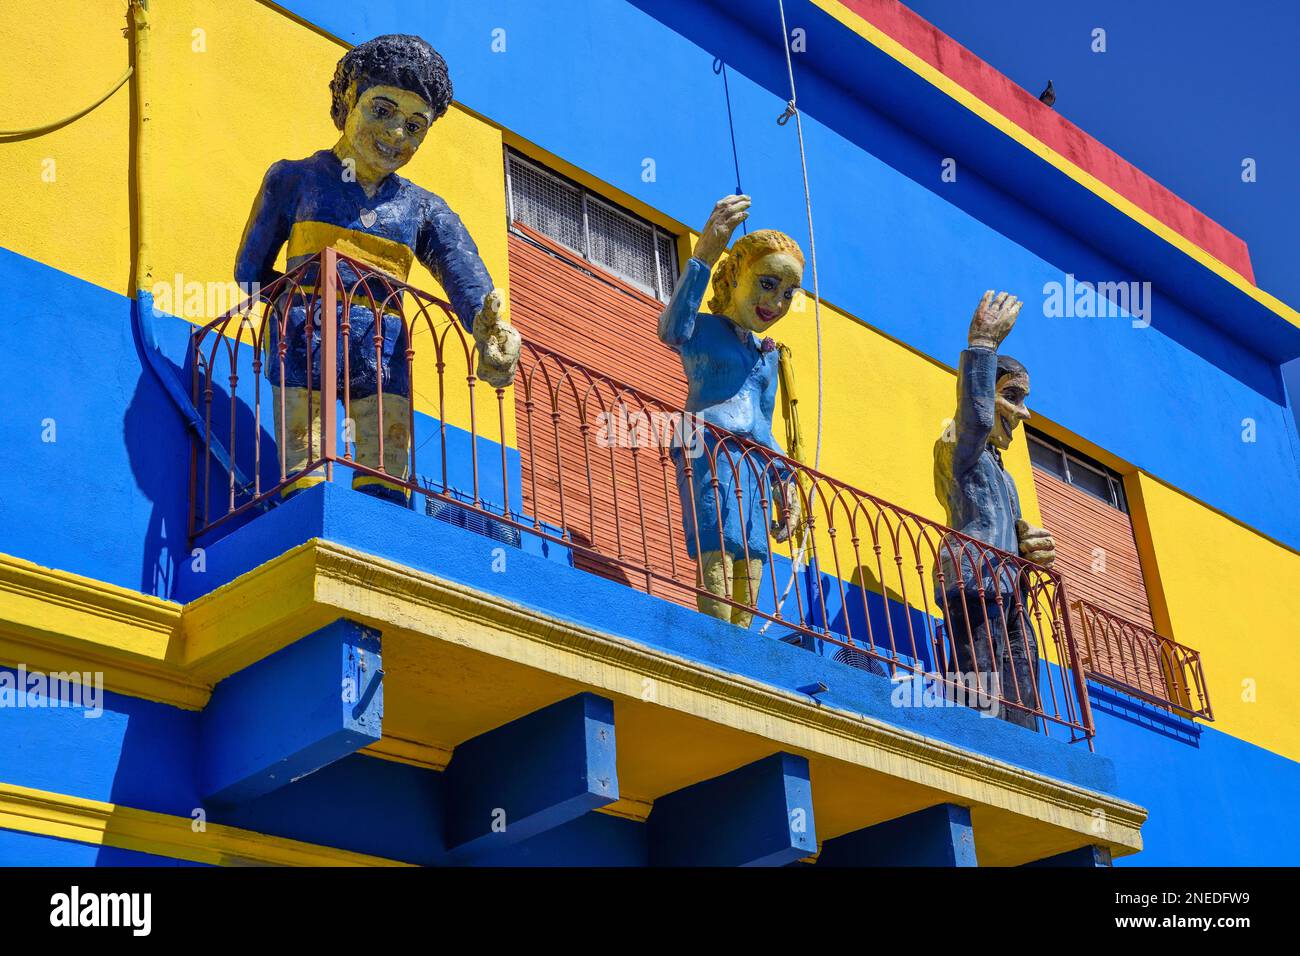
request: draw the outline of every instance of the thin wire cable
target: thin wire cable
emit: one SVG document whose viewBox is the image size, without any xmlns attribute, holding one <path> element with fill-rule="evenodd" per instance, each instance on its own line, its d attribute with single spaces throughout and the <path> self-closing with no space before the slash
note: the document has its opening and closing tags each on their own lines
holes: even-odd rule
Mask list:
<svg viewBox="0 0 1300 956">
<path fill-rule="evenodd" d="M 713 68 L 715 74 L 720 74 L 723 79 L 733 160 L 735 170 L 736 186 L 735 191 L 737 195 L 743 195 L 740 172 L 733 114 L 726 65 L 722 58 L 715 58 Z M 741 224 L 743 234 L 747 235 L 747 225 L 743 220 Z"/>
<path fill-rule="evenodd" d="M 44 124 L 24 129 L 8 130 L 0 130 L 0 138 L 9 138 L 42 134 L 72 122 L 80 118 L 93 110 L 114 94 L 132 75 L 133 67 L 128 67 L 121 77 L 103 94 L 87 106 L 60 119 Z"/>
</svg>

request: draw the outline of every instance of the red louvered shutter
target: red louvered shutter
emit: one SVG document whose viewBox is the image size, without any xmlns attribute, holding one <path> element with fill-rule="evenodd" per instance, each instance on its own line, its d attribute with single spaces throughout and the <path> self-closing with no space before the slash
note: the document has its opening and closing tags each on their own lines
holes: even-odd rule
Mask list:
<svg viewBox="0 0 1300 956">
<path fill-rule="evenodd" d="M 1057 568 L 1065 578 L 1070 601 L 1082 599 L 1147 630 L 1155 630 L 1130 515 L 1075 487 L 1037 465 L 1032 471 L 1044 525 L 1052 533 L 1057 545 Z M 1133 650 L 1113 645 L 1115 638 L 1099 631 L 1093 637 L 1089 669 L 1116 677 L 1161 697 L 1167 693 L 1157 657 L 1134 654 Z M 1084 623 L 1075 609 L 1070 609 L 1071 627 L 1082 648 L 1084 643 Z"/>
<path fill-rule="evenodd" d="M 523 471 L 523 502 L 530 514 L 551 525 L 565 527 L 575 542 L 630 564 L 633 568 L 574 552 L 577 566 L 692 607 L 695 594 L 685 588 L 643 573 L 646 566 L 686 584 L 694 584 L 696 567 L 685 552 L 673 466 L 659 447 L 602 447 L 598 440 L 601 413 L 613 409 L 618 396 L 614 386 L 575 378 L 548 391 L 540 374 L 532 376 L 532 410 L 525 408 L 525 389 L 516 386 L 516 416 Z M 508 240 L 511 319 L 526 341 L 554 351 L 600 375 L 635 388 L 676 408 L 684 405 L 687 389 L 679 357 L 657 339 L 657 321 L 664 304 L 516 221 Z M 558 453 L 552 407 L 559 411 Z M 526 353 L 521 375 L 530 361 Z"/>
</svg>

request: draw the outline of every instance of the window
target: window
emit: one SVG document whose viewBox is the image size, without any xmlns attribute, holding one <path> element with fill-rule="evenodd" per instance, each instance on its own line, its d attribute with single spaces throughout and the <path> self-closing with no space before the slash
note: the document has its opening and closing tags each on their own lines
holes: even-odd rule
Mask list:
<svg viewBox="0 0 1300 956">
<path fill-rule="evenodd" d="M 1032 464 L 1090 495 L 1126 513 L 1128 509 L 1121 476 L 1092 459 L 1066 448 L 1046 435 L 1026 428 L 1030 456 Z"/>
<path fill-rule="evenodd" d="M 1057 569 L 1064 575 L 1071 603 L 1070 616 L 1075 636 L 1086 635 L 1083 608 L 1075 605 L 1080 601 L 1146 633 L 1154 630 L 1149 594 L 1121 476 L 1098 462 L 1041 433 L 1026 430 L 1036 492 L 1043 525 L 1052 533 L 1057 545 Z M 1104 642 L 1084 647 L 1085 665 L 1094 673 L 1120 672 L 1125 665 L 1133 670 L 1133 652 L 1125 645 Z M 1143 671 L 1142 686 L 1159 686 L 1158 673 Z"/>
<path fill-rule="evenodd" d="M 522 223 L 662 301 L 669 299 L 677 277 L 676 241 L 672 235 L 565 178 L 509 150 L 505 163 L 510 221 Z"/>
</svg>

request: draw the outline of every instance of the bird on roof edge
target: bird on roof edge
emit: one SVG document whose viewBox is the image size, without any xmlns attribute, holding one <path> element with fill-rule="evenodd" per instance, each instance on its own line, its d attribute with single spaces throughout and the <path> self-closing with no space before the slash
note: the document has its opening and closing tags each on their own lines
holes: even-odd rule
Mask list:
<svg viewBox="0 0 1300 956">
<path fill-rule="evenodd" d="M 1053 107 L 1056 100 L 1056 95 L 1053 83 L 1050 79 L 1047 86 L 1039 96 L 1039 100 L 1049 107 Z"/>
</svg>

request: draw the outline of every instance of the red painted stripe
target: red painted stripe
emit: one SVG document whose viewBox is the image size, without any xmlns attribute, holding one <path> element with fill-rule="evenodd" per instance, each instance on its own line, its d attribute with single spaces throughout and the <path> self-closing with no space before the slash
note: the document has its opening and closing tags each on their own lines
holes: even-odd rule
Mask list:
<svg viewBox="0 0 1300 956">
<path fill-rule="evenodd" d="M 1254 283 L 1253 269 L 1245 242 L 1053 110 L 1040 103 L 1036 97 L 896 0 L 842 0 L 844 5 L 1058 153 Z"/>
</svg>

